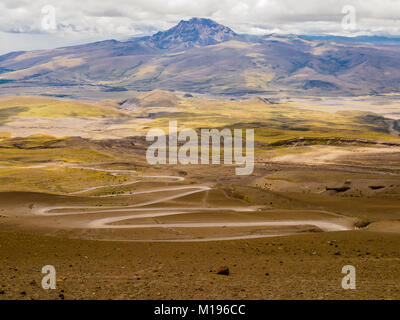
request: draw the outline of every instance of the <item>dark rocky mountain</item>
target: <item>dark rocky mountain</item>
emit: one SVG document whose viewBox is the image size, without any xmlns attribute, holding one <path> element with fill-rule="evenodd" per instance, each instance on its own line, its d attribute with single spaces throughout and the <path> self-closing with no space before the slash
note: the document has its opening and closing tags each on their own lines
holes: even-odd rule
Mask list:
<svg viewBox="0 0 400 320">
<path fill-rule="evenodd" d="M 194 18 L 188 21 L 182 21 L 171 29 L 146 37 L 134 38 L 127 41 L 111 40 L 51 50 L 43 50 L 27 52 L 15 52 L 0 56 L 0 93 L 4 94 L 10 90 L 24 92 L 26 87 L 41 88 L 65 88 L 66 92 L 74 88 L 95 88 L 107 92 L 116 92 L 130 90 L 148 91 L 158 89 L 214 94 L 230 94 L 235 95 L 256 94 L 274 91 L 286 91 L 291 93 L 316 95 L 327 94 L 334 95 L 338 94 L 349 95 L 374 94 L 400 91 L 400 42 L 361 42 L 309 39 L 293 35 L 246 36 L 237 34 L 232 30 L 209 19 Z"/>
<path fill-rule="evenodd" d="M 212 20 L 208 19 L 193 18 L 188 21 L 181 20 L 178 25 L 166 31 L 161 31 L 148 38 L 143 38 L 156 47 L 162 49 L 185 49 L 194 47 L 198 47 L 217 44 L 225 41 L 232 40 L 239 36 L 229 28 L 219 24 Z"/>
</svg>

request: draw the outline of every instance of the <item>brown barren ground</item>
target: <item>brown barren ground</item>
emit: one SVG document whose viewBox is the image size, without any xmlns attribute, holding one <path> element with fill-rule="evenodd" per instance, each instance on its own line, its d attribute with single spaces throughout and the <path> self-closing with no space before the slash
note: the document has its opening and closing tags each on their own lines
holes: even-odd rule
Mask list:
<svg viewBox="0 0 400 320">
<path fill-rule="evenodd" d="M 87 226 L 93 219 L 132 215 L 129 206 L 167 196 L 174 195 L 175 191 L 106 198 L 94 198 L 82 196 L 51 195 L 42 193 L 10 192 L 0 193 L 0 258 L 2 262 L 0 273 L 0 299 L 400 299 L 400 201 L 398 195 L 398 176 L 396 170 L 388 171 L 375 165 L 373 156 L 366 154 L 369 160 L 362 167 L 350 161 L 362 161 L 362 156 L 349 160 L 349 166 L 340 167 L 336 162 L 315 167 L 300 164 L 280 163 L 258 164 L 253 176 L 244 178 L 245 183 L 238 184 L 237 177 L 227 174 L 232 168 L 224 167 L 213 168 L 185 167 L 185 181 L 164 183 L 148 182 L 136 188 L 140 191 L 177 186 L 208 185 L 212 189 L 146 206 L 151 212 L 163 209 L 195 207 L 209 208 L 233 206 L 240 208 L 254 207 L 255 211 L 211 210 L 159 217 L 128 219 L 116 222 L 111 225 L 217 222 L 280 221 L 312 220 L 335 221 L 351 229 L 346 231 L 324 232 L 316 226 L 303 224 L 283 227 L 203 228 L 92 229 Z M 48 216 L 38 214 L 40 207 L 67 206 L 96 206 L 94 210 L 103 209 L 107 206 L 125 208 L 118 212 L 89 213 L 61 215 L 50 215 L 63 212 L 64 208 L 51 211 Z M 41 267 L 52 264 L 57 270 L 57 289 L 45 291 L 41 286 Z M 342 290 L 342 268 L 346 265 L 356 266 L 357 290 Z M 219 241 L 175 242 L 119 241 L 124 240 L 197 239 L 248 235 L 250 239 Z M 326 186 L 339 186 L 350 181 L 351 188 L 344 192 L 325 191 Z M 230 270 L 229 276 L 217 275 L 215 270 L 226 265 Z M 279 180 L 291 183 L 291 192 L 283 192 Z M 367 186 L 374 184 L 384 184 L 384 189 L 372 190 Z M 171 167 L 164 174 L 178 173 L 183 168 Z M 275 235 L 270 237 L 251 239 L 253 235 Z M 397 157 L 391 154 L 391 162 Z M 374 163 L 373 170 L 367 167 Z"/>
</svg>

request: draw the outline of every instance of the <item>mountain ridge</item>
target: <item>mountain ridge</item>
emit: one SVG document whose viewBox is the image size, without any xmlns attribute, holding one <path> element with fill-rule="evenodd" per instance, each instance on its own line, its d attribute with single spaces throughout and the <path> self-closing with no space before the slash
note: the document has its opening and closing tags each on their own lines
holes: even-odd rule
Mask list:
<svg viewBox="0 0 400 320">
<path fill-rule="evenodd" d="M 165 31 L 160 31 L 149 37 L 145 37 L 141 39 L 147 40 L 156 47 L 162 49 L 174 49 L 176 48 L 185 49 L 193 47 L 211 45 L 231 40 L 238 36 L 238 35 L 229 28 L 217 23 L 211 19 L 199 18 L 193 18 L 187 21 L 182 20 L 175 26 Z"/>
<path fill-rule="evenodd" d="M 97 87 L 101 90 L 116 91 L 130 90 L 147 91 L 157 89 L 214 94 L 248 95 L 280 90 L 304 94 L 318 95 L 327 93 L 349 95 L 378 94 L 400 91 L 400 44 L 389 45 L 368 43 L 344 42 L 305 38 L 293 35 L 278 35 L 248 36 L 236 33 L 231 29 L 212 20 L 203 18 L 193 18 L 180 21 L 177 25 L 165 31 L 161 31 L 149 36 L 130 39 L 126 41 L 108 40 L 76 46 L 47 50 L 9 53 L 0 57 L 0 89 L 14 88 L 35 87 L 79 87 L 84 86 Z"/>
</svg>

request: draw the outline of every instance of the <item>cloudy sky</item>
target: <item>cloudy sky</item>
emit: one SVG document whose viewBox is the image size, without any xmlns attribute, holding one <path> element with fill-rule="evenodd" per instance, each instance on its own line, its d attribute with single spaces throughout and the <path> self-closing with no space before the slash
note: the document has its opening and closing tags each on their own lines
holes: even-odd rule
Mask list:
<svg viewBox="0 0 400 320">
<path fill-rule="evenodd" d="M 355 35 L 368 34 L 400 36 L 400 0 L 231 0 L 60 0 L 0 0 L 0 54 L 11 51 L 52 48 L 112 38 L 121 40 L 134 36 L 146 35 L 171 27 L 181 20 L 193 17 L 208 17 L 228 26 L 238 33 L 263 34 L 274 33 Z M 343 27 L 343 18 L 346 25 L 352 27 Z"/>
</svg>

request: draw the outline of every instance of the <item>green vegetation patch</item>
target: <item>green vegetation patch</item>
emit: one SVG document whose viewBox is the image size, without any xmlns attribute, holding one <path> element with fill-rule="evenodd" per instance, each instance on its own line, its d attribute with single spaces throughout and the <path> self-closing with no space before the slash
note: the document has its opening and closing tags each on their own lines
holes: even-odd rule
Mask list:
<svg viewBox="0 0 400 320">
<path fill-rule="evenodd" d="M 4 123 L 7 122 L 8 119 L 21 113 L 29 110 L 29 108 L 27 107 L 15 106 L 17 107 L 5 107 L 0 109 L 0 123 Z"/>
<path fill-rule="evenodd" d="M 122 112 L 109 107 L 90 103 L 61 99 L 55 99 L 43 97 L 2 97 L 0 100 L 0 122 L 9 120 L 12 117 L 32 117 L 55 118 L 94 117 L 111 117 L 126 116 Z"/>
<path fill-rule="evenodd" d="M 81 145 L 68 139 L 58 139 L 54 137 L 45 135 L 35 135 L 25 138 L 13 138 L 0 140 L 0 158 L 2 162 L 12 162 L 18 164 L 29 164 L 41 162 L 43 163 L 54 162 L 82 162 L 86 163 L 106 161 L 114 158 L 110 156 L 102 153 L 86 145 Z"/>
<path fill-rule="evenodd" d="M 154 127 L 168 128 L 168 121 L 177 120 L 180 127 L 193 128 L 243 128 L 255 128 L 255 140 L 261 144 L 270 145 L 298 138 L 315 139 L 314 144 L 332 143 L 332 141 L 323 141 L 330 138 L 344 139 L 360 139 L 386 141 L 396 141 L 400 142 L 400 138 L 390 134 L 389 128 L 384 117 L 369 112 L 347 111 L 332 113 L 296 108 L 296 103 L 278 103 L 270 104 L 256 98 L 240 100 L 191 98 L 183 99 L 175 112 L 159 114 L 150 125 Z"/>
<path fill-rule="evenodd" d="M 66 194 L 71 193 L 98 186 L 107 185 L 111 187 L 126 181 L 128 177 L 120 176 L 115 176 L 107 172 L 88 170 L 77 168 L 72 168 L 58 167 L 57 166 L 46 168 L 20 168 L 16 167 L 10 168 L 0 168 L 0 192 L 9 191 L 49 192 L 51 193 Z M 82 194 L 88 195 L 87 192 Z"/>
</svg>

